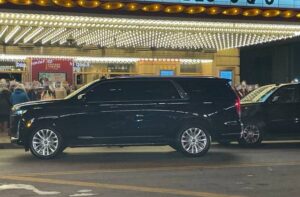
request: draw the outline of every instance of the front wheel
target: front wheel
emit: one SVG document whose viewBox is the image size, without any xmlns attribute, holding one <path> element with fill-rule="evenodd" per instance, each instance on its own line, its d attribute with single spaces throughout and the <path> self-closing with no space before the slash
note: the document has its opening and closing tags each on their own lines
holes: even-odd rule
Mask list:
<svg viewBox="0 0 300 197">
<path fill-rule="evenodd" d="M 205 130 L 199 127 L 189 127 L 182 130 L 177 137 L 177 144 L 178 150 L 185 154 L 185 155 L 195 157 L 202 156 L 206 154 L 210 147 L 211 142 L 209 133 Z"/>
<path fill-rule="evenodd" d="M 241 139 L 239 139 L 239 144 L 246 146 L 255 146 L 260 145 L 262 141 L 262 137 L 263 133 L 262 130 L 262 126 L 258 123 L 252 122 L 254 123 L 248 123 L 246 124 L 242 133 Z"/>
<path fill-rule="evenodd" d="M 40 129 L 33 132 L 30 139 L 30 150 L 33 155 L 40 159 L 50 159 L 55 157 L 62 152 L 63 147 L 63 141 L 61 136 L 58 132 L 53 129 L 43 128 L 45 129 Z"/>
</svg>

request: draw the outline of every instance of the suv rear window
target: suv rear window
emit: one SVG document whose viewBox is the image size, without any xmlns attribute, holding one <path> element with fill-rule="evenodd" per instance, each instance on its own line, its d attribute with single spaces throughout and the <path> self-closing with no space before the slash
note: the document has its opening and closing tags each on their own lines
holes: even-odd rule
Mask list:
<svg viewBox="0 0 300 197">
<path fill-rule="evenodd" d="M 230 85 L 226 80 L 212 79 L 179 79 L 175 81 L 191 96 L 194 97 L 194 96 L 206 98 L 221 98 L 236 99 L 236 95 L 232 89 Z"/>
</svg>

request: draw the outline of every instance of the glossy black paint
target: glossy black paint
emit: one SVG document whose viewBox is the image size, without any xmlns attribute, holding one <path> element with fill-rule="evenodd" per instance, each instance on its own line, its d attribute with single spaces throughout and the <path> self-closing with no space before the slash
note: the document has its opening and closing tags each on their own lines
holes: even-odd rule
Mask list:
<svg viewBox="0 0 300 197">
<path fill-rule="evenodd" d="M 117 145 L 123 146 L 130 145 L 167 145 L 172 143 L 182 127 L 198 125 L 208 130 L 213 139 L 239 139 L 241 132 L 241 122 L 235 106 L 237 98 L 235 94 L 228 84 L 226 80 L 214 78 L 208 78 L 176 77 L 172 78 L 140 77 L 130 77 L 128 78 L 118 78 L 97 81 L 75 94 L 71 97 L 61 100 L 30 102 L 14 106 L 11 117 L 11 137 L 13 142 L 23 146 L 28 149 L 28 141 L 32 131 L 42 128 L 52 128 L 61 133 L 64 140 L 65 145 L 70 147 L 81 146 L 94 146 Z M 168 90 L 172 95 L 161 95 L 159 91 L 155 94 L 147 95 L 151 98 L 136 100 L 138 97 L 138 86 L 132 86 L 132 89 L 120 96 L 132 98 L 124 101 L 117 98 L 112 100 L 102 101 L 91 99 L 94 95 L 97 88 L 106 86 L 113 83 L 117 87 L 121 86 L 127 83 L 146 84 L 164 83 L 168 82 L 171 89 L 174 88 L 174 91 Z M 195 91 L 190 85 L 199 84 L 203 89 Z M 117 91 L 122 90 L 117 88 L 112 88 L 108 91 Z M 217 89 L 223 90 L 227 94 L 218 93 Z M 158 97 L 163 96 L 169 99 Z M 103 94 L 103 98 L 107 96 Z"/>
<path fill-rule="evenodd" d="M 253 102 L 241 103 L 242 109 L 242 120 L 245 125 L 249 122 L 253 122 L 257 123 L 262 126 L 263 134 L 263 139 L 270 139 L 274 140 L 287 139 L 300 139 L 300 84 L 285 84 L 281 85 L 278 85 L 269 97 L 263 102 Z M 277 94 L 284 89 L 289 89 L 295 90 L 292 96 L 294 99 L 290 101 L 286 102 L 274 102 L 273 100 L 276 95 Z"/>
</svg>

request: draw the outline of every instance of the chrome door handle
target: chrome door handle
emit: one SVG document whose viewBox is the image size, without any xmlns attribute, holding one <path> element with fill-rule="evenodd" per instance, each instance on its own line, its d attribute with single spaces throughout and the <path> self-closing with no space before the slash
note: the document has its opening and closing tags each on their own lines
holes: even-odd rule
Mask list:
<svg viewBox="0 0 300 197">
<path fill-rule="evenodd" d="M 142 114 L 136 114 L 137 119 L 138 118 L 143 117 L 145 116 Z"/>
<path fill-rule="evenodd" d="M 202 103 L 208 105 L 210 104 L 213 104 L 213 102 L 205 101 Z"/>
</svg>

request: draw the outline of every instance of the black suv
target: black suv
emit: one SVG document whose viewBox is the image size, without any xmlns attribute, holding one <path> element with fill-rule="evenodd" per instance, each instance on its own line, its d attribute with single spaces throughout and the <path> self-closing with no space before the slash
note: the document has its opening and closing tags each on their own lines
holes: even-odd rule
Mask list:
<svg viewBox="0 0 300 197">
<path fill-rule="evenodd" d="M 279 85 L 273 84 L 260 87 L 242 99 L 242 118 L 244 125 L 244 129 L 240 143 L 247 145 L 256 145 L 260 144 L 262 140 L 275 140 L 296 139 L 300 139 L 300 84 L 281 84 Z"/>
<path fill-rule="evenodd" d="M 202 156 L 208 151 L 212 138 L 218 140 L 233 139 L 237 140 L 241 134 L 240 109 L 240 102 L 227 80 L 207 77 L 174 77 L 170 78 L 150 77 L 129 77 L 127 78 L 120 78 L 97 80 L 81 88 L 62 100 L 30 102 L 14 106 L 11 115 L 11 142 L 24 146 L 26 150 L 30 150 L 34 156 L 44 159 L 52 158 L 60 153 L 67 147 L 96 146 L 108 146 L 115 145 L 119 146 L 142 145 L 168 145 L 190 156 Z"/>
</svg>

